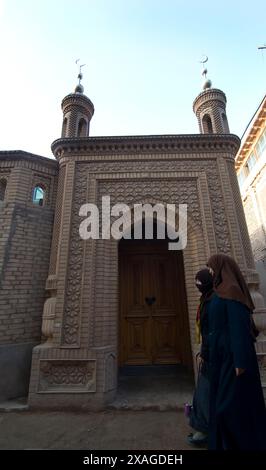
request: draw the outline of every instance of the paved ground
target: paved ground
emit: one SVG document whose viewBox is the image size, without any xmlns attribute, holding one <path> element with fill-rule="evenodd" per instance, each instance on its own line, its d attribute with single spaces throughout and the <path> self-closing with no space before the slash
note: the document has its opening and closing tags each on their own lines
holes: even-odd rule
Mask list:
<svg viewBox="0 0 266 470">
<path fill-rule="evenodd" d="M 184 402 L 191 403 L 194 386 L 193 376 L 182 367 L 178 366 L 134 367 L 124 368 L 119 375 L 118 393 L 115 400 L 105 411 L 97 413 L 81 412 L 45 412 L 29 411 L 27 404 L 27 399 L 11 400 L 0 404 L 0 449 L 79 449 L 102 450 L 157 450 L 191 449 L 186 443 L 186 436 L 191 430 L 183 413 Z"/>
<path fill-rule="evenodd" d="M 0 412 L 0 449 L 55 449 L 120 450 L 152 450 L 191 449 L 186 443 L 186 436 L 191 431 L 182 412 L 170 411 L 121 411 L 111 410 L 98 413 L 34 412 L 29 411 L 11 412 Z"/>
<path fill-rule="evenodd" d="M 194 379 L 192 373 L 187 372 L 183 367 L 172 366 L 138 367 L 131 366 L 123 369 L 123 373 L 120 374 L 118 380 L 118 391 L 115 401 L 109 407 L 109 409 L 126 410 L 143 410 L 174 411 L 178 410 L 183 411 L 185 402 L 191 403 L 194 389 Z"/>
</svg>

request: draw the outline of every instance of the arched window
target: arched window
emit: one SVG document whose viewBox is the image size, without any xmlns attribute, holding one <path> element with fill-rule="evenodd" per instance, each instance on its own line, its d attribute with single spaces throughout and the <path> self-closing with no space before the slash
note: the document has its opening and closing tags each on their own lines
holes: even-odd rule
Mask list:
<svg viewBox="0 0 266 470">
<path fill-rule="evenodd" d="M 62 132 L 62 137 L 66 137 L 67 127 L 67 123 L 68 119 L 65 117 L 63 121 Z"/>
<path fill-rule="evenodd" d="M 33 203 L 37 205 L 42 206 L 44 205 L 45 195 L 45 191 L 44 187 L 40 186 L 41 185 L 36 185 L 33 191 Z"/>
<path fill-rule="evenodd" d="M 5 197 L 7 183 L 6 179 L 1 179 L 0 182 L 0 201 L 4 201 Z"/>
<path fill-rule="evenodd" d="M 205 133 L 209 133 L 209 134 L 213 133 L 213 128 L 211 119 L 209 115 L 207 114 L 205 114 L 202 120 L 203 128 L 203 132 Z"/>
<path fill-rule="evenodd" d="M 78 137 L 86 137 L 87 133 L 87 121 L 83 118 L 82 117 L 79 121 L 78 128 Z"/>
</svg>

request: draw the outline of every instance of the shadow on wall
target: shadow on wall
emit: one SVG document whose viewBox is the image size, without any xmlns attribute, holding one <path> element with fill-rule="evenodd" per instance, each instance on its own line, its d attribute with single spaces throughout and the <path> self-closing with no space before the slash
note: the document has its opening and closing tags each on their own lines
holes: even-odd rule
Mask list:
<svg viewBox="0 0 266 470">
<path fill-rule="evenodd" d="M 29 387 L 32 352 L 33 347 L 37 345 L 37 343 L 21 343 L 19 344 L 8 344 L 0 345 L 0 400 L 8 400 L 27 396 Z"/>
</svg>

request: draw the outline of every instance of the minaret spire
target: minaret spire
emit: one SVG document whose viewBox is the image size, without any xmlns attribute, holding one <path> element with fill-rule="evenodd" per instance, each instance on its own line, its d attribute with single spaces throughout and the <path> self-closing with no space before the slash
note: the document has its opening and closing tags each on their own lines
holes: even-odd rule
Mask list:
<svg viewBox="0 0 266 470">
<path fill-rule="evenodd" d="M 84 94 L 84 88 L 81 82 L 82 78 L 83 78 L 82 69 L 86 64 L 78 65 L 79 59 L 75 61 L 79 68 L 78 77 L 78 82 L 73 93 L 71 93 L 64 98 L 61 105 L 63 113 L 62 138 L 68 138 L 79 137 L 77 138 L 89 137 L 90 123 L 92 117 L 94 113 L 94 108 L 93 104 L 89 98 Z"/>
<path fill-rule="evenodd" d="M 203 90 L 196 98 L 193 104 L 193 108 L 198 120 L 200 131 L 203 134 L 211 134 L 215 133 L 222 134 L 229 134 L 229 130 L 226 112 L 226 97 L 223 91 L 212 87 L 212 81 L 206 77 L 208 72 L 206 65 L 208 58 L 205 54 L 200 61 L 203 67 L 202 76 L 204 77 Z"/>
<path fill-rule="evenodd" d="M 75 93 L 82 93 L 84 92 L 84 88 L 82 84 L 81 85 L 81 81 L 83 77 L 83 75 L 81 69 L 87 64 L 78 65 L 78 63 L 80 60 L 81 59 L 77 59 L 75 62 L 78 66 L 79 68 L 79 72 L 77 77 L 79 81 L 78 84 L 75 89 Z"/>
<path fill-rule="evenodd" d="M 200 61 L 200 62 L 202 65 L 203 70 L 202 71 L 202 75 L 204 78 L 203 90 L 204 90 L 208 89 L 212 87 L 212 83 L 210 79 L 207 79 L 207 75 L 208 71 L 205 65 L 206 64 L 208 60 L 208 56 L 204 55 Z"/>
</svg>

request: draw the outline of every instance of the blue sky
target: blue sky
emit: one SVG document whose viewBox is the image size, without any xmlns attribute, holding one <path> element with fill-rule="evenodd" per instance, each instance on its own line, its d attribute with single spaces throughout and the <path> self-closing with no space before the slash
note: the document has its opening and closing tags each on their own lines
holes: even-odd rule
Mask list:
<svg viewBox="0 0 266 470">
<path fill-rule="evenodd" d="M 61 101 L 64 96 L 73 90 L 77 82 L 77 67 L 74 61 L 79 58 L 85 63 L 83 84 L 87 95 L 94 103 L 95 113 L 91 123 L 91 136 L 108 135 L 160 134 L 198 133 L 197 122 L 192 110 L 193 100 L 201 90 L 202 83 L 200 59 L 204 53 L 209 56 L 208 71 L 214 87 L 220 88 L 226 93 L 228 102 L 227 113 L 231 132 L 241 135 L 266 91 L 266 51 L 258 51 L 257 47 L 266 43 L 266 2 L 259 0 L 251 2 L 224 0 L 220 2 L 205 0 L 51 0 L 0 0 L 0 38 L 1 60 L 0 88 L 1 92 L 0 132 L 0 149 L 20 149 L 51 157 L 50 144 L 60 136 L 62 119 Z"/>
</svg>

